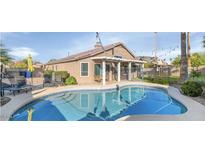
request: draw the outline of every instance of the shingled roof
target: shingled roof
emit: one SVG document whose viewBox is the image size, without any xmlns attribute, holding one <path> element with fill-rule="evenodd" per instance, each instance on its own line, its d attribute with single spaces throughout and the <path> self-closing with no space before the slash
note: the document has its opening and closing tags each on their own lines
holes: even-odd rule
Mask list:
<svg viewBox="0 0 205 154">
<path fill-rule="evenodd" d="M 79 54 L 74 54 L 70 56 L 64 58 L 51 61 L 46 64 L 54 64 L 67 62 L 72 61 L 78 60 L 94 56 L 95 55 L 102 53 L 105 51 L 112 49 L 118 46 L 122 46 L 129 51 L 130 55 L 131 54 L 134 58 L 135 56 L 123 43 L 119 42 L 116 43 L 107 45 L 103 47 L 100 47 L 89 50 L 83 52 L 77 53 Z"/>
</svg>

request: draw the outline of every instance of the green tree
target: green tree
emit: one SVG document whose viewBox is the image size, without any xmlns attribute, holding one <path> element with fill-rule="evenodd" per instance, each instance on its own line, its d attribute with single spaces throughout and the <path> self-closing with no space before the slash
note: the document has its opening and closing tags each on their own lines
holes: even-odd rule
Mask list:
<svg viewBox="0 0 205 154">
<path fill-rule="evenodd" d="M 199 53 L 199 54 L 201 58 L 201 65 L 205 65 L 205 52 L 203 52 Z"/>
<path fill-rule="evenodd" d="M 9 67 L 10 66 L 12 68 L 25 69 L 29 68 L 28 67 L 27 65 L 27 61 L 28 60 L 24 59 L 23 60 L 10 63 Z"/>
<path fill-rule="evenodd" d="M 154 64 L 150 62 L 148 62 L 144 64 L 144 67 L 147 68 L 153 68 L 154 66 Z"/>
<path fill-rule="evenodd" d="M 181 59 L 180 56 L 177 56 L 177 58 L 176 56 L 172 62 L 172 65 L 176 67 L 177 69 L 180 65 L 180 63 Z"/>
<path fill-rule="evenodd" d="M 193 55 L 192 53 L 191 60 L 191 66 L 194 68 L 192 69 L 197 68 L 198 71 L 198 67 L 202 64 L 201 61 L 201 57 L 198 53 L 194 53 Z"/>
<path fill-rule="evenodd" d="M 12 58 L 8 53 L 10 50 L 6 48 L 5 48 L 4 44 L 0 43 L 0 61 L 4 64 L 6 65 L 7 64 L 11 62 Z"/>
</svg>

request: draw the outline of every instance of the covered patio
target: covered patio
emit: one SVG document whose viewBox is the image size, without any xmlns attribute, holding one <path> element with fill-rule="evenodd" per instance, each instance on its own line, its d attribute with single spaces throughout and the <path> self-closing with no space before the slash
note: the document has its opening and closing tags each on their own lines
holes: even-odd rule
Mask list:
<svg viewBox="0 0 205 154">
<path fill-rule="evenodd" d="M 92 60 L 94 60 L 95 64 L 94 68 L 95 70 L 94 75 L 95 81 L 102 82 L 102 85 L 106 85 L 106 82 L 119 82 L 122 80 L 129 80 L 129 81 L 136 77 L 143 77 L 144 61 L 129 59 L 124 59 L 120 57 L 108 57 L 105 56 L 101 57 L 93 57 Z"/>
</svg>

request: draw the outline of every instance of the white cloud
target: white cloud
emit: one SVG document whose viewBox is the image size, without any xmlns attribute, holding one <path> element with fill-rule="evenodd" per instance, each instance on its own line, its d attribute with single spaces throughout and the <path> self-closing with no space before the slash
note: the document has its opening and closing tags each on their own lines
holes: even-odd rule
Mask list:
<svg viewBox="0 0 205 154">
<path fill-rule="evenodd" d="M 28 57 L 29 53 L 32 57 L 34 57 L 38 55 L 40 54 L 38 53 L 32 49 L 27 47 L 20 47 L 16 48 L 13 48 L 10 53 L 10 55 L 15 56 L 13 57 L 24 58 Z"/>
</svg>

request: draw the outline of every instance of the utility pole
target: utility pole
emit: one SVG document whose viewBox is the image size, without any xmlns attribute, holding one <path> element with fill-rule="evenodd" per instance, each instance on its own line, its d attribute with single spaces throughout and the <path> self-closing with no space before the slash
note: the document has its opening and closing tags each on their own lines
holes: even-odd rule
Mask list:
<svg viewBox="0 0 205 154">
<path fill-rule="evenodd" d="M 153 53 L 152 53 L 155 59 L 157 58 L 157 52 L 156 54 L 157 50 L 157 32 L 154 32 L 154 46 Z"/>
</svg>

